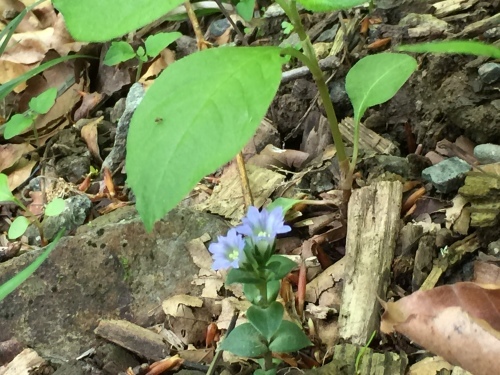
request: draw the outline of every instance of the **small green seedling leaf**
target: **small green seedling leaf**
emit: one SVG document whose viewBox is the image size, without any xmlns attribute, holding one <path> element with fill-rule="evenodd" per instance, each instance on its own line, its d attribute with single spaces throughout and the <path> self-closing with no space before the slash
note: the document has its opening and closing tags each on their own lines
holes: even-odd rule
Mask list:
<svg viewBox="0 0 500 375">
<path fill-rule="evenodd" d="M 26 130 L 32 125 L 34 120 L 33 117 L 22 114 L 16 114 L 5 124 L 4 137 L 6 139 L 10 139 L 22 133 Z"/>
<path fill-rule="evenodd" d="M 269 342 L 280 326 L 283 319 L 284 309 L 280 302 L 273 301 L 267 308 L 263 308 L 255 305 L 250 306 L 247 311 L 246 315 L 250 323 L 251 323 Z"/>
<path fill-rule="evenodd" d="M 0 173 L 0 202 L 16 202 L 15 198 L 11 192 L 8 183 L 8 178 L 6 174 Z"/>
<path fill-rule="evenodd" d="M 268 351 L 264 337 L 249 323 L 245 323 L 236 327 L 222 342 L 218 347 L 218 350 L 223 350 L 228 351 L 238 356 L 249 357 L 256 357 L 262 355 Z"/>
<path fill-rule="evenodd" d="M 404 54 L 386 53 L 381 53 L 374 55 L 369 55 L 358 61 L 349 71 L 346 77 L 346 90 L 352 103 L 354 110 L 354 123 L 358 124 L 366 109 L 372 106 L 383 103 L 392 98 L 396 93 L 400 89 L 417 67 L 417 62 L 413 57 Z"/>
<path fill-rule="evenodd" d="M 289 23 L 291 22 L 283 21 L 281 24 L 283 34 L 285 35 L 289 35 L 294 29 L 293 24 Z"/>
<path fill-rule="evenodd" d="M 151 58 L 158 56 L 164 49 L 176 40 L 182 36 L 182 34 L 178 32 L 171 32 L 169 33 L 159 33 L 148 37 L 145 42 L 145 47 L 147 55 Z"/>
<path fill-rule="evenodd" d="M 201 51 L 177 61 L 162 72 L 148 91 L 132 117 L 127 142 L 127 181 L 136 195 L 138 210 L 147 230 L 151 230 L 155 221 L 161 218 L 187 195 L 199 180 L 230 160 L 251 138 L 265 114 L 276 92 L 281 79 L 281 49 L 273 47 L 228 47 Z M 154 164 L 155 159 L 162 164 Z M 156 118 L 164 119 L 157 123 Z"/>
<path fill-rule="evenodd" d="M 246 283 L 242 285 L 246 299 L 253 304 L 259 304 L 262 298 L 260 289 L 255 284 L 251 283 Z M 267 300 L 271 301 L 276 299 L 279 293 L 281 284 L 280 280 L 273 280 L 267 282 Z"/>
<path fill-rule="evenodd" d="M 54 6 L 63 14 L 66 25 L 70 33 L 75 40 L 90 42 L 101 42 L 110 40 L 121 36 L 129 32 L 151 23 L 163 16 L 176 7 L 184 2 L 184 0 L 89 0 L 82 1 L 67 0 L 53 0 Z"/>
<path fill-rule="evenodd" d="M 8 233 L 8 238 L 11 239 L 15 239 L 23 235 L 28 227 L 30 223 L 28 219 L 27 218 L 23 216 L 18 216 L 12 223 L 9 228 Z"/>
<path fill-rule="evenodd" d="M 54 104 L 57 96 L 57 88 L 50 88 L 42 93 L 36 97 L 32 98 L 29 103 L 29 107 L 38 114 L 46 114 Z"/>
<path fill-rule="evenodd" d="M 139 46 L 136 52 L 137 57 L 143 62 L 147 62 L 148 58 L 146 54 L 146 53 L 145 49 L 141 46 Z"/>
<path fill-rule="evenodd" d="M 107 52 L 104 59 L 104 64 L 110 66 L 115 65 L 133 58 L 137 55 L 136 54 L 131 45 L 124 41 L 120 41 L 116 42 L 113 42 Z"/>
<path fill-rule="evenodd" d="M 308 346 L 312 346 L 311 342 L 305 334 L 296 324 L 289 321 L 281 321 L 281 326 L 275 334 L 275 338 L 270 342 L 269 349 L 274 352 L 284 352 L 284 353 L 296 351 Z"/>
<path fill-rule="evenodd" d="M 286 214 L 292 207 L 298 203 L 302 202 L 302 200 L 287 198 L 280 197 L 275 200 L 265 208 L 270 212 L 275 208 L 278 207 L 282 207 L 283 213 Z"/>
<path fill-rule="evenodd" d="M 298 2 L 304 6 L 308 10 L 315 12 L 328 12 L 337 10 L 348 9 L 362 4 L 368 2 L 365 0 L 299 0 Z"/>
<path fill-rule="evenodd" d="M 49 202 L 45 208 L 45 213 L 44 211 L 45 216 L 56 216 L 63 212 L 63 211 L 65 207 L 65 201 L 61 198 L 54 198 L 50 203 Z"/>
<path fill-rule="evenodd" d="M 456 40 L 454 41 L 447 41 L 423 43 L 411 45 L 404 45 L 397 47 L 397 51 L 402 51 L 424 53 L 443 53 L 466 54 L 481 56 L 485 56 L 498 59 L 500 58 L 500 48 L 495 46 L 476 41 L 460 41 Z"/>
<path fill-rule="evenodd" d="M 55 247 L 65 230 L 61 230 L 54 239 L 40 255 L 27 267 L 12 278 L 0 286 L 0 302 L 8 295 L 13 291 L 27 279 L 30 275 L 34 273 L 37 269 L 49 255 Z"/>
<path fill-rule="evenodd" d="M 254 13 L 255 4 L 255 0 L 241 0 L 236 4 L 236 8 L 238 15 L 240 15 L 245 21 L 249 22 L 253 19 Z"/>
</svg>

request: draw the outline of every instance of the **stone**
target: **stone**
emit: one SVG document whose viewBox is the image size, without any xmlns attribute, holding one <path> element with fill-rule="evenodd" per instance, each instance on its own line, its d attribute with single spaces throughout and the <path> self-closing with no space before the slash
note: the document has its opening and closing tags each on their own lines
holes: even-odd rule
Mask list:
<svg viewBox="0 0 500 375">
<path fill-rule="evenodd" d="M 486 144 L 477 145 L 474 149 L 474 155 L 478 160 L 482 164 L 488 164 L 500 162 L 500 145 L 488 143 Z"/>
<path fill-rule="evenodd" d="M 487 84 L 491 84 L 494 83 L 500 79 L 500 63 L 488 62 L 479 67 L 478 72 L 479 76 L 483 82 Z"/>
<path fill-rule="evenodd" d="M 426 181 L 431 182 L 438 192 L 445 193 L 449 193 L 457 190 L 462 184 L 465 178 L 466 173 L 471 170 L 471 166 L 468 163 L 457 157 L 452 157 L 427 168 L 422 171 L 422 178 Z"/>
<path fill-rule="evenodd" d="M 14 337 L 22 343 L 34 349 L 43 357 L 59 358 L 61 362 L 75 358 L 80 354 L 95 345 L 96 339 L 93 332 L 101 319 L 125 319 L 141 326 L 148 326 L 163 322 L 164 314 L 159 307 L 163 300 L 176 294 L 195 294 L 201 292 L 201 287 L 192 285 L 193 278 L 199 271 L 184 247 L 186 243 L 207 233 L 213 238 L 225 233 L 228 229 L 226 222 L 219 217 L 185 208 L 174 209 L 163 219 L 156 223 L 152 232 L 147 233 L 134 207 L 128 206 L 105 215 L 78 229 L 75 236 L 62 238 L 49 257 L 32 276 L 0 303 L 0 342 Z M 0 284 L 4 283 L 26 267 L 40 254 L 41 250 L 34 250 L 0 264 Z"/>
<path fill-rule="evenodd" d="M 338 30 L 339 26 L 337 23 L 335 26 L 331 28 L 322 32 L 317 39 L 316 42 L 333 42 L 333 41 Z"/>
</svg>

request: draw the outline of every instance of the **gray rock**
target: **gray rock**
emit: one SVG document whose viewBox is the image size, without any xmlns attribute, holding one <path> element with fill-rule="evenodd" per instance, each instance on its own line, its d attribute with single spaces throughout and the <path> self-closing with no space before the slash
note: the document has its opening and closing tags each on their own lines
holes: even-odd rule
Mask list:
<svg viewBox="0 0 500 375">
<path fill-rule="evenodd" d="M 468 163 L 457 157 L 453 157 L 427 168 L 422 171 L 422 176 L 424 180 L 431 182 L 438 192 L 445 193 L 449 193 L 458 189 L 465 179 L 465 175 L 471 168 Z"/>
<path fill-rule="evenodd" d="M 322 32 L 317 39 L 316 42 L 331 42 L 333 41 L 338 30 L 339 26 L 338 23 L 331 28 Z"/>
<path fill-rule="evenodd" d="M 161 301 L 176 294 L 196 294 L 200 287 L 191 285 L 193 278 L 199 271 L 183 245 L 207 232 L 213 238 L 227 231 L 227 224 L 221 219 L 212 215 L 182 208 L 172 210 L 164 219 L 157 223 L 151 233 L 147 233 L 134 208 L 124 207 L 79 228 L 75 236 L 62 238 L 49 257 L 32 276 L 0 303 L 0 342 L 15 337 L 22 343 L 35 349 L 41 356 L 59 358 L 63 361 L 74 358 L 95 344 L 94 330 L 100 319 L 125 319 L 142 326 L 149 326 L 162 321 Z M 0 264 L 0 285 L 8 280 L 29 264 L 41 253 L 38 249 Z"/>
<path fill-rule="evenodd" d="M 93 202 L 85 195 L 76 195 L 65 200 L 66 206 L 62 213 L 56 216 L 49 216 L 44 219 L 42 223 L 45 238 L 50 242 L 61 229 L 66 227 L 65 235 L 73 231 L 85 222 Z M 28 238 L 29 243 L 40 245 L 40 235 L 38 230 L 35 225 L 30 225 L 25 234 Z"/>
<path fill-rule="evenodd" d="M 474 149 L 474 155 L 478 160 L 482 164 L 488 164 L 500 162 L 500 145 L 488 143 L 486 144 L 477 145 Z"/>
<path fill-rule="evenodd" d="M 498 63 L 489 62 L 479 67 L 478 72 L 479 76 L 483 82 L 487 84 L 491 84 L 499 80 L 500 78 L 500 64 Z"/>
<path fill-rule="evenodd" d="M 498 240 L 488 244 L 488 254 L 499 257 L 498 256 L 500 255 L 500 240 Z"/>
<path fill-rule="evenodd" d="M 145 95 L 145 91 L 141 83 L 134 83 L 130 89 L 126 99 L 125 109 L 122 116 L 121 116 L 117 126 L 115 139 L 113 147 L 111 151 L 103 162 L 101 170 L 103 172 L 105 167 L 111 171 L 116 170 L 120 164 L 125 158 L 126 140 L 131 119 L 133 114 Z"/>
<path fill-rule="evenodd" d="M 280 43 L 279 47 L 284 48 L 290 47 L 294 47 L 296 45 L 300 44 L 300 39 L 297 33 L 293 33 Z"/>
</svg>

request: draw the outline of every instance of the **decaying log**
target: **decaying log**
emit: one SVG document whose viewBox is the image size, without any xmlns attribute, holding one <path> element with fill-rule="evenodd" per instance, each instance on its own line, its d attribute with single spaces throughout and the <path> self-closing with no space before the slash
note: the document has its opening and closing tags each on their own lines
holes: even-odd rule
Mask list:
<svg viewBox="0 0 500 375">
<path fill-rule="evenodd" d="M 377 297 L 384 299 L 389 281 L 396 239 L 400 228 L 400 216 L 402 196 L 402 185 L 398 182 L 383 181 L 370 186 L 353 191 L 348 208 L 348 228 L 346 248 L 347 265 L 339 320 L 340 330 L 340 336 L 353 344 L 364 345 L 370 337 L 374 330 L 378 330 L 380 307 Z"/>
</svg>

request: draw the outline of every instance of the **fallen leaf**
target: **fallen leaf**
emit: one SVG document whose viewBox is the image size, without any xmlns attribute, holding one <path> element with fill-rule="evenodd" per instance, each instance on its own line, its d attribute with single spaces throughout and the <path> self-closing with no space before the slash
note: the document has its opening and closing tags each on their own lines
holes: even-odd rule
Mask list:
<svg viewBox="0 0 500 375">
<path fill-rule="evenodd" d="M 103 161 L 100 155 L 99 147 L 98 142 L 98 126 L 105 117 L 102 116 L 88 123 L 82 127 L 81 132 L 81 136 L 86 143 L 92 156 L 102 164 Z"/>
</svg>

